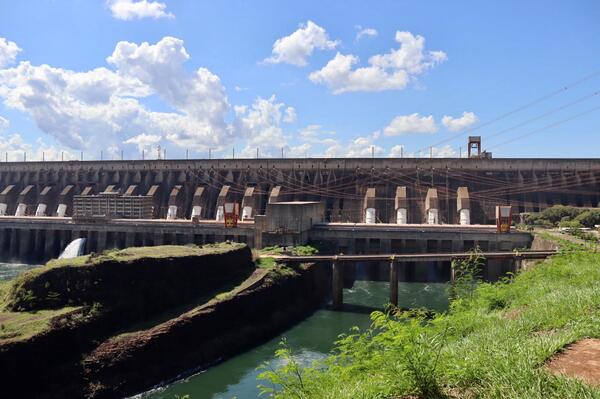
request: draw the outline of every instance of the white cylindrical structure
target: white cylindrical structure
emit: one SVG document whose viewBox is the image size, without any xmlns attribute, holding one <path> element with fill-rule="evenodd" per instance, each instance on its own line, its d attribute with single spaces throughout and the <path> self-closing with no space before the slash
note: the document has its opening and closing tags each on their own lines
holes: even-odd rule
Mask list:
<svg viewBox="0 0 600 399">
<path fill-rule="evenodd" d="M 253 218 L 252 217 L 252 207 L 248 206 L 244 206 L 242 210 L 242 220 L 249 219 Z"/>
<path fill-rule="evenodd" d="M 223 221 L 224 219 L 224 210 L 223 206 L 219 206 L 217 209 L 216 216 L 215 220 L 218 221 Z"/>
<path fill-rule="evenodd" d="M 376 223 L 376 212 L 375 208 L 367 208 L 365 212 L 365 223 L 369 224 L 373 224 Z"/>
<path fill-rule="evenodd" d="M 195 216 L 196 217 L 200 218 L 201 214 L 202 208 L 201 206 L 193 206 L 191 216 L 192 220 Z"/>
<path fill-rule="evenodd" d="M 37 208 L 36 211 L 35 216 L 45 216 L 46 214 L 46 208 L 47 208 L 46 204 L 40 203 Z"/>
<path fill-rule="evenodd" d="M 459 213 L 460 226 L 461 225 L 469 225 L 470 223 L 470 210 L 468 209 L 461 209 Z"/>
<path fill-rule="evenodd" d="M 25 216 L 27 205 L 22 203 L 21 203 L 19 204 L 18 205 L 15 214 L 15 216 Z"/>
<path fill-rule="evenodd" d="M 4 203 L 0 203 L 0 216 L 5 216 L 6 214 L 7 206 L 8 205 Z"/>
<path fill-rule="evenodd" d="M 438 209 L 434 208 L 428 210 L 427 219 L 427 224 L 439 224 L 439 213 Z"/>
<path fill-rule="evenodd" d="M 59 204 L 57 208 L 57 216 L 60 217 L 64 217 L 66 213 L 67 207 L 67 205 L 65 204 Z"/>
<path fill-rule="evenodd" d="M 168 207 L 167 218 L 167 220 L 175 220 L 177 216 L 177 206 L 173 205 L 172 205 Z"/>
<path fill-rule="evenodd" d="M 399 208 L 398 210 L 397 208 L 397 216 L 396 223 L 399 224 L 407 224 L 407 209 L 403 208 Z"/>
</svg>

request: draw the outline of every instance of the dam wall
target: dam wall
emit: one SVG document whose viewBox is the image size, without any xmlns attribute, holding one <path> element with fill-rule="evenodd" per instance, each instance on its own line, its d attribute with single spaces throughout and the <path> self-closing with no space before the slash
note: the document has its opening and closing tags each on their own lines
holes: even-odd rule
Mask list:
<svg viewBox="0 0 600 399">
<path fill-rule="evenodd" d="M 324 159 L 304 159 L 173 160 L 119 161 L 18 162 L 0 163 L 0 202 L 6 205 L 5 214 L 14 216 L 18 208 L 25 215 L 57 216 L 59 204 L 67 205 L 64 216 L 71 216 L 73 211 L 73 197 L 77 195 L 92 195 L 107 191 L 133 195 L 151 196 L 154 204 L 154 218 L 166 218 L 171 205 L 177 207 L 174 218 L 190 219 L 195 205 L 201 219 L 215 220 L 220 205 L 225 201 L 252 204 L 253 214 L 263 214 L 273 189 L 278 187 L 276 201 L 324 201 L 327 220 L 345 222 L 364 222 L 365 205 L 373 209 L 376 222 L 395 223 L 397 218 L 397 187 L 404 187 L 408 223 L 424 223 L 427 219 L 426 198 L 431 187 L 436 189 L 440 223 L 452 224 L 460 222 L 456 206 L 459 187 L 466 187 L 470 195 L 472 224 L 494 223 L 496 204 L 512 205 L 515 213 L 538 211 L 556 204 L 576 206 L 596 207 L 600 198 L 600 159 L 492 159 L 478 158 L 426 159 L 422 158 Z M 44 204 L 45 211 L 41 213 L 40 204 Z"/>
</svg>

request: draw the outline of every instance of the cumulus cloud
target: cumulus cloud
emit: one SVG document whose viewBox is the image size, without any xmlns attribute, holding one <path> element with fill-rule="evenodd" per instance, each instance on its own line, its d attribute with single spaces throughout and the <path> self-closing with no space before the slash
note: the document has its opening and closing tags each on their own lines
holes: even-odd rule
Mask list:
<svg viewBox="0 0 600 399">
<path fill-rule="evenodd" d="M 21 50 L 15 42 L 10 41 L 0 36 L 0 68 L 13 63 L 16 59 L 17 55 Z"/>
<path fill-rule="evenodd" d="M 360 61 L 356 55 L 344 55 L 338 52 L 335 57 L 331 60 L 321 69 L 310 74 L 308 79 L 317 84 L 321 84 L 330 88 L 334 94 L 357 91 L 367 91 L 400 90 L 405 88 L 411 78 L 413 78 L 447 59 L 446 53 L 439 51 L 425 51 L 425 40 L 421 35 L 416 36 L 409 32 L 396 31 L 395 41 L 399 43 L 399 49 L 392 49 L 389 53 L 374 55 L 368 60 L 369 66 L 365 67 L 353 68 Z"/>
<path fill-rule="evenodd" d="M 5 130 L 9 127 L 9 121 L 1 116 L 0 117 L 0 132 L 1 132 Z"/>
<path fill-rule="evenodd" d="M 148 18 L 158 19 L 161 18 L 174 18 L 173 14 L 166 11 L 166 4 L 158 1 L 138 0 L 107 0 L 107 4 L 111 11 L 113 17 L 122 20 L 128 20 Z"/>
<path fill-rule="evenodd" d="M 142 133 L 142 134 L 132 137 L 125 141 L 126 144 L 133 144 L 137 145 L 140 152 L 149 149 L 161 141 L 161 135 L 154 135 L 146 134 Z"/>
<path fill-rule="evenodd" d="M 363 28 L 362 26 L 358 25 L 356 26 L 357 32 L 355 40 L 358 41 L 362 38 L 365 37 L 376 37 L 378 34 L 377 30 L 373 28 Z"/>
<path fill-rule="evenodd" d="M 7 107 L 20 110 L 30 115 L 41 130 L 57 139 L 61 143 L 75 149 L 96 149 L 100 145 L 107 149 L 117 150 L 124 142 L 133 146 L 139 143 L 127 142 L 130 138 L 141 135 L 158 136 L 180 147 L 201 150 L 219 147 L 231 139 L 233 133 L 225 121 L 229 106 L 224 87 L 217 76 L 204 68 L 189 73 L 183 66 L 189 57 L 180 39 L 165 37 L 155 44 L 120 42 L 107 61 L 117 69 L 97 68 L 89 71 L 79 72 L 45 65 L 35 66 L 26 61 L 13 68 L 0 69 L 0 96 Z M 141 104 L 139 100 L 151 96 L 158 96 L 172 107 L 173 112 L 154 112 Z"/>
<path fill-rule="evenodd" d="M 417 112 L 409 115 L 401 115 L 394 118 L 387 127 L 384 128 L 384 134 L 387 136 L 395 136 L 407 134 L 412 134 L 435 133 L 438 129 L 435 121 L 433 115 L 425 116 L 420 116 Z"/>
<path fill-rule="evenodd" d="M 246 147 L 242 152 L 242 156 L 251 156 L 255 154 L 256 148 L 260 149 L 262 155 L 272 155 L 281 149 L 287 147 L 288 139 L 284 134 L 281 124 L 284 117 L 282 110 L 286 104 L 277 101 L 274 95 L 267 99 L 258 97 L 250 107 L 242 106 L 235 107 L 236 116 L 235 125 L 235 129 L 242 137 L 246 139 Z"/>
<path fill-rule="evenodd" d="M 296 111 L 294 107 L 287 107 L 285 110 L 285 115 L 283 119 L 284 122 L 288 123 L 292 123 L 296 121 L 297 120 L 297 116 Z"/>
<path fill-rule="evenodd" d="M 472 112 L 463 112 L 462 117 L 454 118 L 450 116 L 444 116 L 442 119 L 442 124 L 449 130 L 453 132 L 464 130 L 468 128 L 478 122 L 478 117 Z"/>
<path fill-rule="evenodd" d="M 334 49 L 339 43 L 330 39 L 325 29 L 309 20 L 306 24 L 301 24 L 298 30 L 287 36 L 277 39 L 273 45 L 272 55 L 263 61 L 267 63 L 286 63 L 298 66 L 305 66 L 307 63 L 307 59 L 312 54 L 315 49 L 328 50 Z"/>
</svg>

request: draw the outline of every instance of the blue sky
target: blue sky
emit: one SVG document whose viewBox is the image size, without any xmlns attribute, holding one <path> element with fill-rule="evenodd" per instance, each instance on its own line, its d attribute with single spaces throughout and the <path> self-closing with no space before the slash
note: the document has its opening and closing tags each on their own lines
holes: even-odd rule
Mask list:
<svg viewBox="0 0 600 399">
<path fill-rule="evenodd" d="M 280 156 L 283 147 L 285 156 L 371 156 L 372 147 L 378 156 L 428 156 L 433 145 L 433 156 L 456 156 L 470 134 L 482 135 L 483 145 L 498 157 L 598 157 L 600 137 L 600 51 L 600 4 L 596 1 L 378 1 L 154 1 L 123 0 L 1 1 L 0 6 L 0 154 L 9 153 L 9 159 L 36 158 L 78 157 L 83 150 L 86 159 L 119 157 L 122 149 L 129 158 L 155 157 L 159 144 L 172 157 L 206 157 L 210 148 L 217 157 L 246 156 Z M 544 99 L 504 118 L 498 118 L 540 98 Z"/>
</svg>

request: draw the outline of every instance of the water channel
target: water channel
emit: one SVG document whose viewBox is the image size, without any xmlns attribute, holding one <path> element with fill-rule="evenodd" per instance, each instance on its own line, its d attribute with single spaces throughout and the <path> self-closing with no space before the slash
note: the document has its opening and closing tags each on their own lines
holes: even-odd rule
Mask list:
<svg viewBox="0 0 600 399">
<path fill-rule="evenodd" d="M 136 398 L 172 399 L 177 396 L 190 395 L 191 399 L 236 399 L 256 398 L 260 392 L 257 377 L 260 372 L 257 368 L 266 362 L 276 367 L 278 360 L 273 356 L 280 342 L 285 336 L 288 345 L 299 361 L 305 364 L 324 356 L 330 351 L 339 334 L 346 333 L 355 325 L 364 330 L 370 326 L 369 312 L 358 312 L 334 311 L 322 309 L 282 334 L 248 352 L 239 355 L 192 376 L 173 383 L 165 387 L 153 390 L 137 396 Z M 408 283 L 400 282 L 399 287 L 399 307 L 423 307 L 434 310 L 445 310 L 448 305 L 445 283 Z M 344 289 L 344 303 L 348 305 L 357 305 L 357 308 L 381 308 L 389 299 L 389 283 L 377 281 L 365 281 L 357 280 L 351 289 Z"/>
<path fill-rule="evenodd" d="M 389 282 L 356 280 L 351 288 L 344 289 L 344 302 L 353 311 L 333 311 L 325 309 L 318 310 L 312 315 L 275 338 L 248 351 L 191 376 L 162 387 L 137 395 L 134 399 L 172 399 L 177 396 L 190 395 L 190 399 L 232 399 L 256 398 L 260 392 L 258 385 L 259 366 L 266 363 L 276 367 L 278 361 L 273 354 L 284 337 L 287 341 L 288 345 L 299 361 L 307 365 L 313 360 L 326 356 L 330 351 L 339 334 L 346 333 L 354 326 L 365 329 L 370 325 L 369 310 L 381 307 L 388 302 L 389 290 Z M 405 308 L 417 308 L 421 307 L 441 311 L 448 307 L 447 284 L 439 283 L 399 282 L 399 306 Z M 0 280 L 8 280 L 14 278 L 24 271 L 37 267 L 36 265 L 0 263 Z"/>
</svg>

